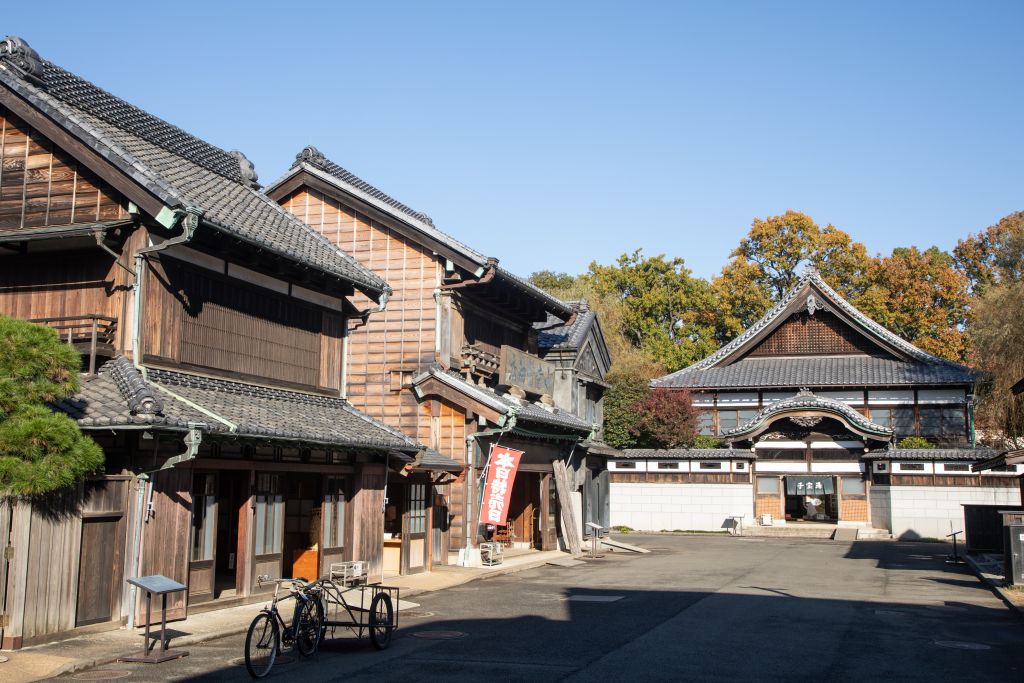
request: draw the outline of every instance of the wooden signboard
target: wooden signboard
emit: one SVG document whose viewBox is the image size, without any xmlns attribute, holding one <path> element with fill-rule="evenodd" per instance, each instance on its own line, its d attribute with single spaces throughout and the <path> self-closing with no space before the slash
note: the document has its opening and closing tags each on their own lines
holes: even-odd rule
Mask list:
<svg viewBox="0 0 1024 683">
<path fill-rule="evenodd" d="M 527 392 L 539 394 L 553 395 L 556 369 L 554 365 L 508 345 L 502 345 L 500 355 L 500 383 L 509 386 L 516 386 Z"/>
</svg>

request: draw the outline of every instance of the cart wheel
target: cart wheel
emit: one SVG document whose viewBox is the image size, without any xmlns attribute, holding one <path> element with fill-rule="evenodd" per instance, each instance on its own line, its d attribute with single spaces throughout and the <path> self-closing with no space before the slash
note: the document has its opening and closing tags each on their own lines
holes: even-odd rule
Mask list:
<svg viewBox="0 0 1024 683">
<path fill-rule="evenodd" d="M 389 646 L 394 628 L 394 613 L 391 599 L 388 594 L 382 592 L 374 596 L 371 602 L 368 627 L 370 639 L 376 649 L 383 650 Z"/>
</svg>

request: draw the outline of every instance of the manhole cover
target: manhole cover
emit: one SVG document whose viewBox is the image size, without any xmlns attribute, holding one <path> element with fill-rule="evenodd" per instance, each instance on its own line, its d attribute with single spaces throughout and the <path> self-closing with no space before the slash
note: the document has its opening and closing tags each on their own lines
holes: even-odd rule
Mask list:
<svg viewBox="0 0 1024 683">
<path fill-rule="evenodd" d="M 435 612 L 423 611 L 401 610 L 398 614 L 400 618 L 425 618 L 434 616 Z"/>
<path fill-rule="evenodd" d="M 905 612 L 893 610 L 881 610 L 875 610 L 875 614 L 880 616 L 899 617 L 905 617 L 910 615 Z"/>
<path fill-rule="evenodd" d="M 93 670 L 77 673 L 72 676 L 73 680 L 96 681 L 102 681 L 122 679 L 130 676 L 132 672 L 127 670 Z"/>
<path fill-rule="evenodd" d="M 573 595 L 566 598 L 568 601 L 581 602 L 590 602 L 605 603 L 614 602 L 623 599 L 624 595 Z"/>
<path fill-rule="evenodd" d="M 966 612 L 969 610 L 965 607 L 950 605 L 933 605 L 931 606 L 926 606 L 926 609 L 941 611 L 956 612 Z"/>
<path fill-rule="evenodd" d="M 292 655 L 280 654 L 276 657 L 274 666 L 285 664 L 289 664 L 294 662 L 296 658 Z M 245 666 L 245 658 L 243 656 L 234 658 L 228 661 L 232 665 L 241 666 Z"/>
<path fill-rule="evenodd" d="M 966 650 L 987 650 L 991 649 L 991 646 L 979 643 L 960 641 L 935 641 L 935 645 L 948 648 Z"/>
<path fill-rule="evenodd" d="M 459 631 L 436 630 L 432 631 L 422 631 L 414 632 L 410 634 L 414 637 L 425 639 L 434 639 L 438 640 L 455 639 L 466 637 L 469 634 Z"/>
</svg>

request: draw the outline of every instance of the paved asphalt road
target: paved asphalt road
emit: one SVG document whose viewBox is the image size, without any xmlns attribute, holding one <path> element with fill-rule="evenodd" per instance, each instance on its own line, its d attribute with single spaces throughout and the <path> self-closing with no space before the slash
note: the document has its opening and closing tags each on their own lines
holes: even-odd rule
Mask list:
<svg viewBox="0 0 1024 683">
<path fill-rule="evenodd" d="M 686 536 L 632 536 L 627 539 L 653 549 L 650 555 L 615 554 L 572 568 L 548 567 L 486 580 L 414 598 L 421 605 L 403 618 L 390 649 L 380 652 L 347 636 L 326 641 L 315 658 L 276 665 L 267 681 L 478 681 L 761 680 L 765 679 L 818 680 L 1024 680 L 1024 625 L 965 569 L 944 565 L 946 546 L 926 543 L 862 542 Z M 248 681 L 241 661 L 243 636 L 235 636 L 191 648 L 191 657 L 160 665 L 120 664 L 101 667 L 105 672 L 131 672 L 126 681 L 203 680 Z M 442 640 L 416 637 L 439 631 L 459 631 L 463 637 Z"/>
</svg>

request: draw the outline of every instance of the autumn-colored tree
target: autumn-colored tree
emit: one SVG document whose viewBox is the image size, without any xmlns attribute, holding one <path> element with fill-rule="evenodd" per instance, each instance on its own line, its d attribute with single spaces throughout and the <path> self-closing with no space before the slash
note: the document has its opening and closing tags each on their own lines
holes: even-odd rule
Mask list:
<svg viewBox="0 0 1024 683">
<path fill-rule="evenodd" d="M 956 267 L 967 277 L 971 292 L 976 296 L 983 296 L 988 287 L 1002 283 L 1020 281 L 1024 275 L 1024 212 L 1015 212 L 1003 218 L 995 225 L 959 241 L 953 252 Z"/>
<path fill-rule="evenodd" d="M 707 281 L 693 276 L 682 258 L 667 259 L 664 255 L 646 257 L 639 251 L 622 255 L 614 265 L 602 266 L 594 262 L 580 279 L 601 297 L 610 297 L 621 304 L 621 331 L 632 346 L 642 350 L 646 356 L 672 370 L 683 367 L 707 355 L 718 346 L 715 337 L 717 308 L 712 290 Z"/>
<path fill-rule="evenodd" d="M 698 411 L 694 408 L 689 391 L 672 390 L 661 388 L 655 388 L 643 399 L 632 406 L 637 417 L 630 430 L 637 447 L 665 449 L 688 447 L 693 444 L 697 434 Z"/>
<path fill-rule="evenodd" d="M 974 294 L 969 325 L 972 363 L 987 373 L 988 380 L 980 386 L 976 416 L 979 434 L 992 445 L 1019 448 L 1024 442 L 1024 396 L 1014 394 L 1011 389 L 1024 375 L 1024 288 L 1024 211 L 1006 216 L 995 225 L 958 243 L 954 253 L 959 266 L 969 280 Z"/>
<path fill-rule="evenodd" d="M 103 452 L 94 441 L 81 433 L 77 424 L 65 414 L 53 412 L 46 404 L 78 391 L 78 374 L 81 363 L 79 355 L 67 345 L 62 343 L 55 331 L 0 315 L 0 496 L 35 496 L 71 486 L 103 466 Z"/>
<path fill-rule="evenodd" d="M 872 261 L 863 244 L 853 241 L 848 234 L 831 225 L 821 228 L 806 214 L 790 210 L 781 215 L 754 220 L 749 231 L 731 255 L 732 259 L 713 281 L 714 292 L 721 308 L 716 332 L 720 343 L 725 343 L 757 321 L 777 301 L 798 282 L 804 264 L 814 265 L 827 283 L 848 298 L 856 297 L 866 290 Z"/>
<path fill-rule="evenodd" d="M 879 259 L 872 264 L 868 276 L 869 286 L 853 303 L 864 313 L 891 331 L 925 351 L 947 359 L 962 362 L 968 358 L 968 342 L 965 329 L 969 299 L 967 278 L 953 266 L 953 258 L 947 253 L 934 246 L 923 251 L 915 247 L 895 248 L 890 256 Z"/>
</svg>

